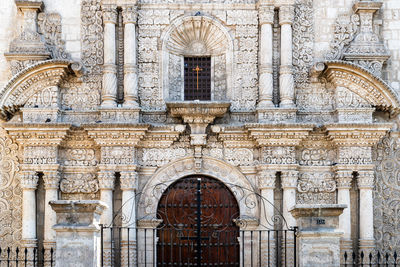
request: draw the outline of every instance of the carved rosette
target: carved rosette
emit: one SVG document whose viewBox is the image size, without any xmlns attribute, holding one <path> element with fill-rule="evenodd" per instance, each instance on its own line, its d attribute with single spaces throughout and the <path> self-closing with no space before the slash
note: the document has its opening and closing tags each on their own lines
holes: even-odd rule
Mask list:
<svg viewBox="0 0 400 267">
<path fill-rule="evenodd" d="M 114 172 L 108 171 L 101 171 L 98 176 L 99 185 L 99 189 L 102 190 L 113 190 L 114 188 L 115 175 Z"/>
<path fill-rule="evenodd" d="M 51 189 L 56 189 L 56 191 L 59 187 L 60 179 L 60 173 L 57 171 L 45 171 L 44 174 L 43 178 L 44 182 L 44 187 L 46 190 Z"/>
<path fill-rule="evenodd" d="M 298 178 L 298 171 L 290 170 L 286 171 L 282 171 L 281 178 L 282 188 L 285 189 L 295 189 L 297 188 Z"/>
<path fill-rule="evenodd" d="M 121 173 L 120 182 L 121 190 L 135 190 L 137 187 L 137 173 L 133 171 L 126 171 L 122 172 Z"/>
<path fill-rule="evenodd" d="M 259 173 L 258 178 L 258 185 L 260 190 L 267 189 L 273 189 L 275 188 L 276 176 L 276 172 L 271 170 L 263 170 Z"/>
<path fill-rule="evenodd" d="M 24 171 L 20 176 L 20 183 L 21 187 L 25 190 L 36 190 L 39 178 L 36 172 L 32 171 Z"/>
<path fill-rule="evenodd" d="M 357 183 L 359 188 L 362 189 L 373 189 L 374 185 L 374 180 L 375 178 L 374 171 L 369 171 L 369 170 L 367 171 L 358 171 Z"/>
</svg>

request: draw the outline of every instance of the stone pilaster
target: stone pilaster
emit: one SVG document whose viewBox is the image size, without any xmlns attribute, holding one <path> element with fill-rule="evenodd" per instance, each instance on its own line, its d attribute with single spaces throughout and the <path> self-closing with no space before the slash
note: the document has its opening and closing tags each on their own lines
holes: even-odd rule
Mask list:
<svg viewBox="0 0 400 267">
<path fill-rule="evenodd" d="M 372 191 L 374 184 L 374 171 L 370 170 L 364 170 L 358 172 L 357 182 L 359 190 L 360 212 L 360 227 L 359 229 L 360 233 L 359 238 L 359 249 L 364 251 L 366 255 L 375 247 L 374 240 L 373 215 L 373 198 Z"/>
<path fill-rule="evenodd" d="M 105 203 L 107 207 L 102 214 L 101 219 L 101 223 L 106 226 L 110 226 L 113 222 L 112 223 L 113 217 L 113 193 L 115 178 L 115 173 L 111 171 L 101 171 L 98 175 L 99 186 L 100 192 L 100 200 Z"/>
<path fill-rule="evenodd" d="M 269 262 L 270 264 L 275 262 L 275 237 L 274 232 L 270 232 L 264 231 L 270 229 L 274 229 L 274 217 L 275 213 L 274 206 L 274 190 L 276 182 L 276 172 L 272 170 L 260 170 L 258 177 L 258 185 L 261 192 L 260 211 L 260 218 L 259 227 L 261 235 L 261 266 L 268 266 Z"/>
<path fill-rule="evenodd" d="M 337 194 L 337 203 L 340 204 L 346 205 L 346 208 L 344 208 L 343 212 L 339 217 L 339 229 L 344 233 L 341 239 L 341 255 L 343 255 L 345 251 L 350 256 L 352 252 L 351 227 L 351 208 L 350 193 L 352 178 L 353 178 L 352 171 L 348 170 L 336 170 Z M 343 259 L 343 257 L 340 258 Z"/>
<path fill-rule="evenodd" d="M 296 221 L 289 211 L 296 203 L 296 194 L 298 178 L 298 171 L 292 170 L 288 170 L 286 171 L 282 171 L 281 180 L 283 191 L 283 209 L 282 214 L 286 221 L 288 227 L 292 227 L 296 226 Z"/>
<path fill-rule="evenodd" d="M 286 108 L 294 107 L 294 81 L 292 69 L 293 68 L 292 61 L 292 25 L 294 18 L 294 6 L 284 5 L 279 8 L 279 23 L 281 26 L 281 50 L 280 81 L 280 95 L 281 99 L 280 106 Z"/>
<path fill-rule="evenodd" d="M 124 27 L 124 107 L 138 108 L 138 87 L 137 64 L 137 47 L 136 32 L 137 10 L 136 6 L 124 6 L 122 10 L 123 19 Z"/>
<path fill-rule="evenodd" d="M 36 246 L 36 237 L 37 239 L 36 230 L 36 200 L 35 191 L 37 188 L 38 180 L 38 176 L 36 172 L 32 171 L 23 171 L 20 177 L 20 183 L 23 193 L 23 198 L 22 200 L 23 204 L 22 225 L 22 239 L 25 246 L 28 247 Z"/>
<path fill-rule="evenodd" d="M 121 171 L 120 184 L 122 192 L 122 211 L 123 217 L 122 225 L 124 228 L 121 233 L 122 237 L 121 248 L 121 266 L 128 266 L 128 262 L 130 264 L 136 265 L 136 197 L 135 192 L 137 188 L 137 173 L 134 171 Z"/>
<path fill-rule="evenodd" d="M 104 57 L 103 80 L 102 107 L 116 107 L 117 83 L 116 55 L 116 41 L 115 43 L 116 33 L 117 11 L 116 6 L 112 5 L 104 5 L 102 8 L 103 13 L 104 33 Z"/>
<path fill-rule="evenodd" d="M 272 101 L 273 97 L 273 70 L 272 66 L 273 60 L 273 31 L 272 27 L 274 22 L 274 6 L 260 6 L 259 11 L 260 37 L 259 66 L 259 98 L 258 109 L 268 108 L 275 107 Z"/>
<path fill-rule="evenodd" d="M 58 192 L 60 179 L 60 175 L 58 171 L 44 171 L 44 176 L 43 176 L 45 192 L 45 207 L 44 238 L 44 245 L 45 249 L 49 249 L 55 246 L 55 240 L 56 234 L 52 227 L 56 224 L 56 214 L 54 210 L 50 206 L 49 202 L 58 200 Z"/>
</svg>

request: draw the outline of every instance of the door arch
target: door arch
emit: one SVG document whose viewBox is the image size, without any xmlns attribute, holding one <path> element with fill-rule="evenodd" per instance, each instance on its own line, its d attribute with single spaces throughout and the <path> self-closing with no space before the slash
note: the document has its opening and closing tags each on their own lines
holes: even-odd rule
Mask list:
<svg viewBox="0 0 400 267">
<path fill-rule="evenodd" d="M 158 204 L 157 211 L 157 217 L 163 221 L 157 232 L 158 241 L 157 248 L 157 266 L 239 266 L 240 262 L 239 255 L 239 229 L 234 220 L 240 217 L 239 206 L 233 193 L 221 182 L 213 178 L 201 175 L 194 175 L 180 179 L 168 187 L 164 192 Z"/>
</svg>

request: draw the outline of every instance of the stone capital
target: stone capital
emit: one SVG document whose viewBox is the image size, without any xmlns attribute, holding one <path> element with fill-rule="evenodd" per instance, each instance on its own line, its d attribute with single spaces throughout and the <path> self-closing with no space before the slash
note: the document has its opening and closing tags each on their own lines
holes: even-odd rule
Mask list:
<svg viewBox="0 0 400 267">
<path fill-rule="evenodd" d="M 351 188 L 351 184 L 353 177 L 353 172 L 350 170 L 339 170 L 337 171 L 336 172 L 336 176 L 337 188 L 340 189 L 349 189 Z"/>
<path fill-rule="evenodd" d="M 61 179 L 60 174 L 58 171 L 44 171 L 44 175 L 43 177 L 44 183 L 44 187 L 46 190 L 51 189 L 58 189 L 60 180 Z"/>
<path fill-rule="evenodd" d="M 274 22 L 274 14 L 275 14 L 274 10 L 274 6 L 270 5 L 272 6 L 260 6 L 259 11 L 259 23 L 260 25 L 267 24 L 273 24 Z"/>
<path fill-rule="evenodd" d="M 103 24 L 110 23 L 116 24 L 117 20 L 117 15 L 118 15 L 117 11 L 117 7 L 114 5 L 104 5 L 102 6 L 103 18 Z"/>
<path fill-rule="evenodd" d="M 32 171 L 25 171 L 21 174 L 20 179 L 20 184 L 23 189 L 30 190 L 34 190 L 37 188 L 38 180 L 38 176 L 36 172 Z"/>
<path fill-rule="evenodd" d="M 261 170 L 258 176 L 258 182 L 259 188 L 260 190 L 265 189 L 274 189 L 275 187 L 276 176 L 276 172 L 272 170 Z"/>
<path fill-rule="evenodd" d="M 279 8 L 279 23 L 280 25 L 287 24 L 292 24 L 294 19 L 294 7 L 290 5 L 284 5 Z"/>
<path fill-rule="evenodd" d="M 114 172 L 110 171 L 101 171 L 98 176 L 99 186 L 100 190 L 113 190 L 114 188 L 115 175 Z"/>
<path fill-rule="evenodd" d="M 298 175 L 298 171 L 290 170 L 288 171 L 282 171 L 281 176 L 281 180 L 283 190 L 284 189 L 297 188 Z"/>
<path fill-rule="evenodd" d="M 121 190 L 135 190 L 137 186 L 136 187 L 137 181 L 137 173 L 134 171 L 123 171 L 125 172 L 121 172 L 120 181 Z"/>
<path fill-rule="evenodd" d="M 122 9 L 123 22 L 124 24 L 131 23 L 136 24 L 138 15 L 137 11 L 137 7 L 132 5 L 125 5 L 127 6 L 123 6 Z"/>
<path fill-rule="evenodd" d="M 372 189 L 374 186 L 374 171 L 370 170 L 366 170 L 368 171 L 358 171 L 358 175 L 357 179 L 358 187 L 361 189 Z"/>
</svg>

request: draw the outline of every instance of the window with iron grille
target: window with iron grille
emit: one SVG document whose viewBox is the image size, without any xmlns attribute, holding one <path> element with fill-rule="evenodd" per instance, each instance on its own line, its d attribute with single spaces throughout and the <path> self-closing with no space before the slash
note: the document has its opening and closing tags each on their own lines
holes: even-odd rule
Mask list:
<svg viewBox="0 0 400 267">
<path fill-rule="evenodd" d="M 184 57 L 184 100 L 211 100 L 211 57 Z"/>
</svg>

